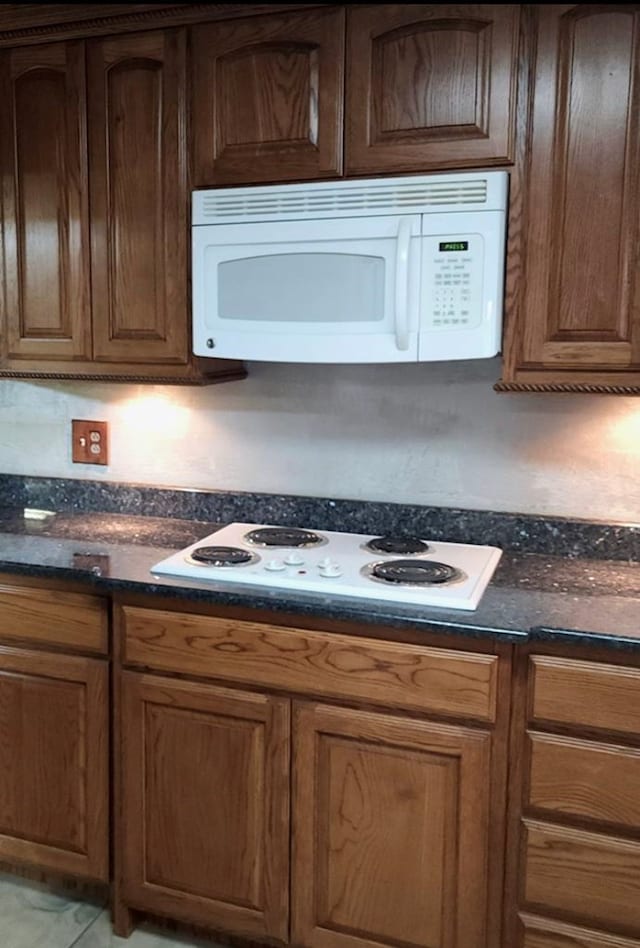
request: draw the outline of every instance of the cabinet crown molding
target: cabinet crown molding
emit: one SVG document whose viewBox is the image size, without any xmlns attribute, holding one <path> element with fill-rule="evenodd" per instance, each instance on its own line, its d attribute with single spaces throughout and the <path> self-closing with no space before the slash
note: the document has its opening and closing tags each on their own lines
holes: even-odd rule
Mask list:
<svg viewBox="0 0 640 948">
<path fill-rule="evenodd" d="M 181 4 L 129 4 L 123 14 L 123 4 L 91 4 L 81 7 L 74 4 L 0 4 L 0 47 L 22 45 L 56 39 L 68 39 L 134 31 L 138 29 L 188 24 L 198 22 L 250 16 L 293 9 L 304 9 L 318 4 L 196 4 L 185 3 Z"/>
</svg>

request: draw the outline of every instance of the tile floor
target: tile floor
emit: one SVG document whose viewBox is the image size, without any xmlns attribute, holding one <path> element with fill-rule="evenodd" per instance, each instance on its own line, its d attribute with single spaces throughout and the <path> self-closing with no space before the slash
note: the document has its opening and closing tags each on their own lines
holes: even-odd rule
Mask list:
<svg viewBox="0 0 640 948">
<path fill-rule="evenodd" d="M 216 948 L 215 942 L 208 940 L 175 938 L 143 925 L 126 940 L 118 938 L 112 934 L 108 913 L 101 903 L 71 901 L 69 897 L 43 885 L 0 873 L 0 948 Z"/>
</svg>

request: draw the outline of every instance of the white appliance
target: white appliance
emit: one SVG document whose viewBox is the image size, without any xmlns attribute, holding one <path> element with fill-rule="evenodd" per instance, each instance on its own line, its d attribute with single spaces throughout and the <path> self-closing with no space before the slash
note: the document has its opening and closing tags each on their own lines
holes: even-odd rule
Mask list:
<svg viewBox="0 0 640 948">
<path fill-rule="evenodd" d="M 501 171 L 254 187 L 239 187 L 193 192 L 193 348 L 195 355 L 261 361 L 324 363 L 382 363 L 489 358 L 499 353 L 501 342 L 508 173 Z"/>
<path fill-rule="evenodd" d="M 213 581 L 223 585 L 256 586 L 279 590 L 321 593 L 332 597 L 345 596 L 399 603 L 467 610 L 475 609 L 503 553 L 496 547 L 432 541 L 413 536 L 397 535 L 383 537 L 245 523 L 232 523 L 151 567 L 153 573 L 195 580 Z"/>
</svg>

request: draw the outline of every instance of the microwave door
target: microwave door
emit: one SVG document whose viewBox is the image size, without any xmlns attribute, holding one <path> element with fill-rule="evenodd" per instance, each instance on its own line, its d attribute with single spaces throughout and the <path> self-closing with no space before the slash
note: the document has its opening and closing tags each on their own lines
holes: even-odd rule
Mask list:
<svg viewBox="0 0 640 948">
<path fill-rule="evenodd" d="M 333 363 L 402 362 L 418 360 L 418 297 L 420 269 L 420 215 L 387 217 L 204 226 L 194 227 L 194 351 L 197 355 L 263 361 Z"/>
</svg>

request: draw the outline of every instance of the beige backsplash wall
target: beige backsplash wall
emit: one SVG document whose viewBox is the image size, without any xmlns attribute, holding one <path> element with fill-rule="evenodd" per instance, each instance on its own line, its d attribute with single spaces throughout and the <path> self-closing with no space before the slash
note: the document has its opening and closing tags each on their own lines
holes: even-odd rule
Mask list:
<svg viewBox="0 0 640 948">
<path fill-rule="evenodd" d="M 499 359 L 475 362 L 392 366 L 319 366 L 250 364 L 248 380 L 201 388 L 192 388 L 83 383 L 34 383 L 0 380 L 0 473 L 100 479 L 169 486 L 298 494 L 577 516 L 640 522 L 640 398 L 580 395 L 510 395 L 494 393 L 491 386 L 500 373 Z M 110 463 L 108 467 L 71 464 L 70 421 L 73 417 L 110 421 Z"/>
</svg>

